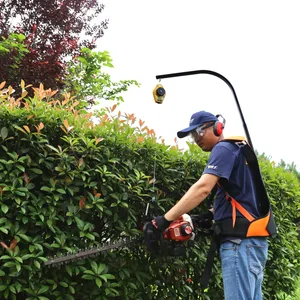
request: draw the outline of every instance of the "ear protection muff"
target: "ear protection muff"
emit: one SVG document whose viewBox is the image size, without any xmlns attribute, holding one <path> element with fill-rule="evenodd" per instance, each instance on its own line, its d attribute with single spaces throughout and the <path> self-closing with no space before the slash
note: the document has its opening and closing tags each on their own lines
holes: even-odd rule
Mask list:
<svg viewBox="0 0 300 300">
<path fill-rule="evenodd" d="M 225 126 L 225 122 L 226 122 L 225 118 L 220 114 L 216 115 L 217 119 L 222 118 L 222 121 L 216 121 L 214 125 L 213 126 L 213 131 L 216 136 L 220 136 L 222 133 Z"/>
</svg>

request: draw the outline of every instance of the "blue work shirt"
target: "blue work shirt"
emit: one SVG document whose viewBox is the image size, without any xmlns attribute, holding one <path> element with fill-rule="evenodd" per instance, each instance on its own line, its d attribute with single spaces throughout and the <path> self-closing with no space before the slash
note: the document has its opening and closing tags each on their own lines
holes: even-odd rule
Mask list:
<svg viewBox="0 0 300 300">
<path fill-rule="evenodd" d="M 230 142 L 222 141 L 215 145 L 212 150 L 207 164 L 203 174 L 213 174 L 220 177 L 219 182 L 229 195 L 237 201 L 250 213 L 255 217 L 260 216 L 257 206 L 257 202 L 254 184 L 251 175 L 248 165 L 241 149 L 239 145 Z M 223 189 L 218 186 L 214 203 L 214 220 L 220 220 L 232 217 L 232 208 L 231 203 L 227 200 Z M 237 209 L 236 215 L 241 216 Z"/>
</svg>

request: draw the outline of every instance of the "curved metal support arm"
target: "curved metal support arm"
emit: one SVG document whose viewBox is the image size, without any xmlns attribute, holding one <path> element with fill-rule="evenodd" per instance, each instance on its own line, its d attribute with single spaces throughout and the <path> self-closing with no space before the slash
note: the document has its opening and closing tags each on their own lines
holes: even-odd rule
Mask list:
<svg viewBox="0 0 300 300">
<path fill-rule="evenodd" d="M 189 75 L 206 74 L 212 75 L 217 77 L 221 79 L 229 86 L 233 93 L 238 109 L 243 125 L 246 137 L 250 146 L 254 149 L 246 123 L 238 100 L 237 96 L 233 87 L 229 80 L 222 75 L 216 72 L 208 70 L 194 70 L 196 71 L 192 71 L 177 73 L 158 75 L 157 74 L 156 79 L 163 79 L 167 78 L 185 76 Z"/>
</svg>

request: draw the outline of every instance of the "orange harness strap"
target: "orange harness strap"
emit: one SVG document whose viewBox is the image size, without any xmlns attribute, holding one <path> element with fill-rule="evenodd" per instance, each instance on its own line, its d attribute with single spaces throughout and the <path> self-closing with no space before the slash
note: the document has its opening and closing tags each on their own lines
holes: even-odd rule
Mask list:
<svg viewBox="0 0 300 300">
<path fill-rule="evenodd" d="M 234 228 L 236 220 L 236 210 L 237 210 L 250 222 L 251 222 L 256 219 L 239 203 L 225 191 L 219 183 L 216 184 L 220 187 L 220 188 L 224 190 L 226 198 L 226 200 L 230 201 L 230 202 L 232 206 L 232 218 L 233 228 Z"/>
<path fill-rule="evenodd" d="M 233 198 L 231 197 L 226 193 L 226 199 L 231 202 L 232 208 L 232 216 L 233 228 L 234 228 L 236 220 L 236 210 L 237 210 L 250 222 L 251 222 L 256 219 L 239 203 Z"/>
</svg>

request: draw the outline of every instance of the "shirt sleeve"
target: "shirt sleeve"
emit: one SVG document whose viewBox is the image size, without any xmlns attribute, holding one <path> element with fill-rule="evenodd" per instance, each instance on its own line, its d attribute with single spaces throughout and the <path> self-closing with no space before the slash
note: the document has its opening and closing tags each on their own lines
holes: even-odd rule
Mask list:
<svg viewBox="0 0 300 300">
<path fill-rule="evenodd" d="M 236 159 L 236 154 L 234 153 L 229 149 L 225 146 L 221 145 L 216 145 L 213 149 L 210 156 L 207 164 L 203 172 L 203 174 L 212 174 L 225 179 L 229 180 L 231 174 L 237 158 Z"/>
</svg>

